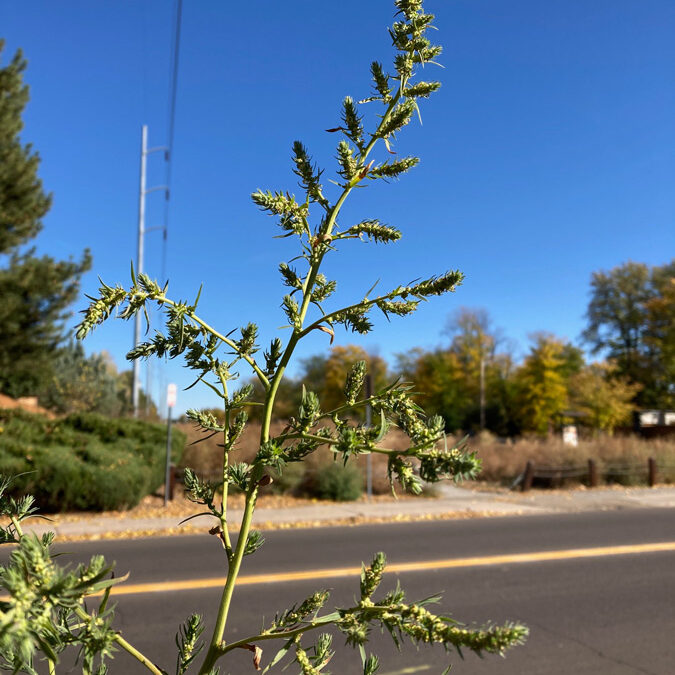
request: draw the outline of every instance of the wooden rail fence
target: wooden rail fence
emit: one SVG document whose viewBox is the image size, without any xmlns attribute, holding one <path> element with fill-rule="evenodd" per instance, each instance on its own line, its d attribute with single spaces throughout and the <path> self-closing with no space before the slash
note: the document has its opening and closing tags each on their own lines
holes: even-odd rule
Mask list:
<svg viewBox="0 0 675 675">
<path fill-rule="evenodd" d="M 567 479 L 585 479 L 589 487 L 598 487 L 600 478 L 600 472 L 597 462 L 590 458 L 586 465 L 544 466 L 539 466 L 528 460 L 524 470 L 512 485 L 512 489 L 520 485 L 521 491 L 525 492 L 531 489 L 535 479 L 549 480 L 553 483 L 561 483 Z M 657 483 L 657 464 L 655 458 L 649 457 L 646 463 L 638 463 L 608 464 L 603 467 L 602 473 L 605 478 L 619 478 L 623 476 L 630 476 L 642 473 L 646 470 L 646 482 L 651 488 Z"/>
</svg>

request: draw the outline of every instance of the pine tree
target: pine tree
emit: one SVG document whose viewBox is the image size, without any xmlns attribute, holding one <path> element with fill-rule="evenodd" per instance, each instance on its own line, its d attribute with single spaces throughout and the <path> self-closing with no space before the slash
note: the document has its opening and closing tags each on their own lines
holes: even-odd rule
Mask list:
<svg viewBox="0 0 675 675">
<path fill-rule="evenodd" d="M 25 250 L 25 245 L 37 235 L 42 227 L 42 220 L 51 206 L 51 196 L 45 193 L 37 173 L 40 160 L 30 144 L 23 144 L 19 136 L 23 128 L 22 114 L 29 98 L 28 86 L 22 81 L 27 62 L 18 50 L 10 63 L 0 69 L 0 299 L 0 391 L 11 396 L 38 395 L 51 379 L 54 359 L 63 340 L 63 322 L 66 309 L 79 294 L 79 278 L 91 265 L 89 253 L 85 251 L 81 261 L 57 261 L 48 256 L 36 257 L 34 249 Z M 0 58 L 4 44 L 0 40 Z"/>
</svg>

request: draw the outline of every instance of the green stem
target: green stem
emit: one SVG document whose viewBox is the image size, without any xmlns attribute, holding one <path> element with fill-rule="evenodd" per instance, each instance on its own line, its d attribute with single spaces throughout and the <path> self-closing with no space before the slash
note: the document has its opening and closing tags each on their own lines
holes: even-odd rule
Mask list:
<svg viewBox="0 0 675 675">
<path fill-rule="evenodd" d="M 160 669 L 149 659 L 118 634 L 114 637 L 115 641 L 119 646 L 136 659 L 151 672 L 155 675 L 164 675 L 163 671 Z"/>
<path fill-rule="evenodd" d="M 211 670 L 222 653 L 222 641 L 231 601 L 242 560 L 251 525 L 258 489 L 257 482 L 259 478 L 254 471 L 251 477 L 251 484 L 246 495 L 246 503 L 235 551 L 230 561 L 228 577 L 222 594 L 217 618 L 213 634 L 205 660 L 199 672 L 202 675 L 206 674 Z"/>
<path fill-rule="evenodd" d="M 225 413 L 225 421 L 223 433 L 223 443 L 224 447 L 223 458 L 223 471 L 222 469 L 223 481 L 222 508 L 220 517 L 223 541 L 227 557 L 228 565 L 228 577 L 229 573 L 230 560 L 232 553 L 232 549 L 229 531 L 227 521 L 227 501 L 229 489 L 229 452 L 230 446 L 229 439 L 230 417 L 230 410 L 226 406 Z M 227 381 L 224 377 L 220 376 L 221 383 L 223 391 L 224 400 L 228 401 L 228 392 Z"/>
<path fill-rule="evenodd" d="M 329 624 L 333 623 L 335 619 L 331 618 L 324 621 L 320 619 L 312 621 L 310 624 L 290 630 L 277 632 L 263 633 L 233 642 L 222 648 L 222 655 L 237 648 L 241 648 L 248 644 L 253 644 L 264 641 L 279 639 L 286 639 L 300 635 L 312 630 L 315 630 Z"/>
<path fill-rule="evenodd" d="M 56 674 L 55 663 L 51 659 L 47 659 L 48 665 L 48 669 L 49 675 L 54 675 Z"/>
<path fill-rule="evenodd" d="M 114 640 L 119 646 L 136 659 L 151 672 L 155 675 L 164 675 L 163 671 L 157 667 L 154 663 L 128 642 L 119 634 L 115 634 Z M 93 620 L 98 621 L 80 607 L 76 607 L 74 611 L 77 616 L 85 621 L 89 622 Z"/>
<path fill-rule="evenodd" d="M 13 515 L 11 515 L 10 518 L 13 525 L 20 540 L 23 536 L 23 533 L 19 520 Z"/>
<path fill-rule="evenodd" d="M 275 398 L 284 373 L 296 346 L 303 334 L 302 328 L 311 300 L 311 293 L 327 248 L 319 253 L 310 264 L 309 272 L 303 285 L 303 298 L 298 317 L 298 322 L 288 342 L 271 383 L 251 357 L 241 353 L 234 342 L 216 331 L 193 314 L 190 315 L 193 320 L 216 337 L 233 348 L 249 363 L 265 387 L 267 393 L 265 403 L 260 440 L 261 444 L 268 441 Z M 210 644 L 199 674 L 204 675 L 211 670 L 224 651 L 222 643 L 230 605 L 250 529 L 257 496 L 258 484 L 262 474 L 262 466 L 254 464 L 250 479 L 250 484 L 246 494 L 246 503 L 235 551 L 230 560 L 228 577 L 222 594 L 216 623 Z M 345 186 L 337 202 L 330 210 L 330 214 L 320 233 L 324 236 L 330 236 L 341 208 L 350 193 L 357 183 Z M 359 157 L 359 166 L 364 166 L 365 160 L 377 141 L 381 130 L 386 123 L 400 96 L 400 91 L 389 104 L 388 108 L 370 141 Z"/>
<path fill-rule="evenodd" d="M 422 449 L 421 446 L 412 446 L 404 451 L 387 448 L 377 447 L 372 447 L 365 445 L 356 448 L 372 453 L 387 455 L 395 455 L 406 456 L 414 454 L 418 450 Z M 278 437 L 280 440 L 303 439 L 319 441 L 327 445 L 336 445 L 340 442 L 336 439 L 305 433 L 299 433 L 295 434 L 288 434 Z M 331 449 L 335 455 L 338 451 Z"/>
<path fill-rule="evenodd" d="M 266 390 L 269 386 L 269 381 L 255 360 L 250 355 L 242 353 L 235 342 L 219 332 L 200 318 L 194 312 L 187 315 L 196 323 L 217 338 L 233 349 L 242 358 L 249 364 L 254 371 Z M 156 300 L 176 308 L 177 303 L 164 296 L 159 296 Z"/>
<path fill-rule="evenodd" d="M 285 369 L 298 342 L 308 332 L 302 328 L 311 299 L 311 293 L 323 259 L 326 251 L 322 251 L 312 262 L 306 279 L 303 285 L 303 298 L 299 313 L 299 326 L 295 328 L 268 389 L 268 394 L 261 432 L 261 444 L 269 440 L 269 432 L 274 400 Z M 362 168 L 365 164 L 366 159 L 380 137 L 381 130 L 387 122 L 401 95 L 402 86 L 390 103 L 381 121 L 368 144 L 359 157 L 358 166 Z M 337 217 L 345 201 L 351 192 L 358 183 L 346 185 L 336 204 L 329 210 L 330 214 L 320 233 L 324 236 L 330 236 L 336 223 Z"/>
<path fill-rule="evenodd" d="M 422 450 L 430 449 L 430 445 L 428 442 L 423 444 L 413 445 L 404 450 L 398 450 L 380 447 L 371 447 L 367 445 L 357 446 L 357 449 L 362 449 L 370 452 L 388 455 L 393 454 L 403 456 L 409 456 L 413 455 Z M 333 438 L 328 438 L 314 434 L 310 434 L 303 432 L 298 433 L 284 434 L 276 438 L 280 440 L 303 439 L 319 441 L 327 445 L 337 445 L 339 441 Z M 435 442 L 441 441 L 439 437 Z"/>
<path fill-rule="evenodd" d="M 222 648 L 222 655 L 234 649 L 243 647 L 248 644 L 254 644 L 264 641 L 280 639 L 288 639 L 331 624 L 335 624 L 340 617 L 340 613 L 335 612 L 321 617 L 317 617 L 306 624 L 293 629 L 274 632 L 265 632 L 233 642 Z M 376 619 L 379 616 L 395 609 L 395 605 L 371 605 L 368 609 L 368 620 Z M 363 611 L 364 607 L 358 606 L 339 611 L 344 615 L 359 611 Z"/>
<path fill-rule="evenodd" d="M 338 310 L 333 311 L 324 315 L 302 330 L 300 337 L 302 338 L 313 330 L 317 329 L 321 324 L 325 323 L 335 316 L 347 311 L 358 309 L 365 309 L 373 306 L 378 302 L 385 300 L 390 300 L 400 295 L 400 293 L 394 292 L 389 293 L 370 300 L 366 299 L 360 302 Z"/>
</svg>

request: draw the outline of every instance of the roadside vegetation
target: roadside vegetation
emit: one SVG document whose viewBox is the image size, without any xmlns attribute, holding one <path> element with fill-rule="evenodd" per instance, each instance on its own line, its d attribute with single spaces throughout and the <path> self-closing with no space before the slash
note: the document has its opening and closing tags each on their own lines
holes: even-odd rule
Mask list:
<svg viewBox="0 0 675 675">
<path fill-rule="evenodd" d="M 27 494 L 33 495 L 45 512 L 118 510 L 133 507 L 163 484 L 166 452 L 166 430 L 164 426 L 131 419 L 112 419 L 92 413 L 79 413 L 55 419 L 19 410 L 0 410 L 0 474 L 15 476 L 10 486 L 6 488 L 6 496 L 18 499 Z M 178 429 L 172 437 L 172 459 L 179 462 L 186 438 Z"/>
<path fill-rule="evenodd" d="M 317 392 L 303 389 L 300 404 L 281 429 L 274 428 L 275 403 L 299 342 L 317 330 L 332 338 L 340 327 L 365 335 L 373 329 L 372 312 L 398 318 L 415 312 L 420 302 L 454 291 L 464 277 L 455 269 L 383 292 L 336 305 L 332 299 L 338 283 L 321 272 L 324 258 L 366 243 L 392 244 L 402 237 L 400 230 L 371 218 L 350 224 L 339 222 L 342 206 L 354 190 L 401 177 L 416 166 L 419 158 L 397 156 L 391 147 L 419 110 L 418 106 L 438 89 L 441 83 L 417 79 L 443 51 L 425 36 L 435 17 L 424 12 L 421 0 L 395 0 L 395 20 L 389 32 L 395 52 L 391 66 L 372 62 L 369 97 L 360 102 L 344 97 L 336 126 L 327 131 L 337 135 L 337 164 L 330 187 L 300 141 L 292 145 L 292 167 L 304 194 L 297 200 L 289 191 L 256 191 L 252 201 L 276 220 L 283 237 L 294 237 L 297 256 L 278 267 L 286 291 L 281 304 L 289 325 L 261 352 L 255 323 L 222 333 L 197 314 L 201 289 L 192 303 L 171 298 L 168 285 L 132 271 L 130 288 L 102 283 L 97 297 L 93 297 L 76 331 L 80 340 L 112 316 L 130 320 L 156 304 L 165 325 L 127 355 L 130 360 L 163 357 L 184 359 L 197 384 L 208 386 L 220 398 L 222 417 L 194 409 L 186 414 L 205 434 L 219 437 L 221 445 L 220 473 L 215 481 L 205 480 L 187 468 L 184 486 L 200 517 L 207 518 L 227 571 L 214 622 L 207 626 L 200 614 L 190 614 L 166 643 L 177 646 L 172 658 L 176 674 L 215 675 L 230 666 L 233 651 L 246 649 L 256 670 L 294 669 L 308 675 L 334 670 L 332 642 L 336 635 L 353 649 L 363 675 L 376 675 L 380 660 L 367 650 L 373 628 L 390 635 L 395 649 L 404 645 L 441 647 L 444 661 L 449 650 L 501 655 L 525 641 L 529 629 L 517 622 L 466 626 L 433 608 L 438 598 L 409 599 L 399 584 L 381 591 L 386 562 L 384 553 L 376 552 L 356 583 L 357 594 L 352 604 L 334 609 L 329 603 L 330 592 L 322 589 L 264 619 L 248 637 L 231 631 L 230 606 L 245 559 L 263 548 L 264 536 L 250 527 L 259 494 L 281 479 L 288 466 L 304 461 L 325 445 L 338 461 L 316 475 L 317 489 L 337 499 L 348 496 L 352 482 L 348 475 L 355 457 L 372 454 L 384 456 L 391 485 L 419 495 L 424 483 L 475 478 L 480 463 L 462 442 L 447 447 L 443 418 L 427 414 L 414 402 L 409 385 L 396 381 L 370 393 L 364 386 L 369 364 L 363 359 L 352 363 L 341 385 L 339 401 L 324 401 Z M 78 648 L 83 674 L 104 675 L 115 650 L 123 650 L 154 675 L 166 674 L 165 666 L 146 657 L 114 627 L 110 590 L 120 582 L 100 555 L 74 569 L 62 566 L 51 550 L 54 536 L 24 534 L 23 522 L 37 512 L 33 496 L 12 497 L 14 478 L 0 479 L 0 511 L 7 519 L 0 531 L 3 542 L 13 546 L 9 564 L 0 570 L 0 652 L 5 670 L 34 673 L 41 659 L 51 675 L 63 668 L 62 653 L 69 647 Z M 127 444 L 125 421 L 114 428 L 99 419 L 78 415 L 69 426 L 59 422 L 35 431 L 36 454 L 48 436 L 55 435 L 58 457 L 67 457 L 62 447 L 77 446 L 81 427 L 96 435 L 97 441 Z M 261 409 L 258 443 L 254 456 L 244 462 L 235 447 L 249 421 L 249 410 Z M 229 488 L 240 490 L 245 502 L 236 540 L 230 533 Z M 23 110 L 21 67 L 9 72 L 14 89 L 0 99 L 17 100 L 14 112 Z M 404 448 L 385 448 L 380 443 L 394 426 L 408 437 Z M 31 153 L 19 140 L 20 122 L 9 131 L 9 142 L 20 156 Z M 259 382 L 259 390 L 238 378 L 245 366 Z M 373 425 L 360 423 L 365 408 L 373 409 Z M 20 415 L 7 425 L 26 436 Z M 100 448 L 91 444 L 88 453 L 96 461 Z M 34 178 L 38 158 L 33 158 L 28 174 Z M 116 466 L 110 466 L 111 481 L 118 478 Z"/>
<path fill-rule="evenodd" d="M 503 441 L 486 431 L 476 436 L 472 444 L 482 462 L 479 479 L 495 485 L 510 486 L 523 471 L 528 461 L 539 467 L 578 468 L 581 475 L 552 481 L 553 487 L 566 487 L 587 484 L 586 468 L 589 459 L 596 462 L 600 485 L 623 485 L 630 486 L 645 485 L 647 481 L 647 462 L 650 457 L 656 461 L 658 483 L 669 484 L 675 483 L 675 438 L 642 439 L 633 435 L 581 439 L 577 447 L 564 444 L 560 437 L 542 438 L 534 436 Z"/>
<path fill-rule="evenodd" d="M 647 479 L 646 470 L 648 457 L 654 458 L 657 466 L 657 482 L 663 484 L 675 484 L 675 439 L 664 438 L 644 439 L 635 435 L 595 436 L 591 434 L 581 439 L 576 447 L 564 444 L 559 436 L 543 437 L 532 434 L 512 439 L 503 439 L 489 432 L 479 432 L 469 438 L 469 445 L 482 463 L 476 480 L 491 486 L 510 487 L 523 471 L 528 460 L 541 467 L 580 467 L 580 475 L 555 483 L 555 487 L 571 487 L 586 484 L 586 468 L 589 458 L 597 463 L 599 485 L 644 485 Z M 332 471 L 336 457 L 326 448 L 321 448 L 301 464 L 289 465 L 282 476 L 273 475 L 274 482 L 269 487 L 274 494 L 323 499 L 330 498 L 317 489 L 317 477 L 324 471 Z M 176 425 L 187 437 L 187 444 L 180 464 L 180 468 L 191 467 L 197 474 L 212 480 L 218 475 L 222 452 L 217 437 L 204 439 L 198 428 L 188 422 Z M 260 426 L 254 422 L 247 426 L 237 445 L 237 457 L 243 461 L 249 461 L 255 456 Z M 373 476 L 373 494 L 378 495 L 391 494 L 391 486 L 387 474 L 387 463 L 384 457 L 375 454 L 372 458 Z M 349 490 L 353 500 L 359 498 L 365 491 L 366 457 L 356 457 L 353 462 L 358 471 L 350 474 L 351 482 L 361 491 Z M 382 440 L 382 445 L 389 448 L 406 449 L 406 436 L 399 430 L 392 428 Z M 447 446 L 452 446 L 463 438 L 461 434 L 447 436 Z M 282 422 L 275 422 L 272 427 L 276 434 L 283 428 Z"/>
</svg>

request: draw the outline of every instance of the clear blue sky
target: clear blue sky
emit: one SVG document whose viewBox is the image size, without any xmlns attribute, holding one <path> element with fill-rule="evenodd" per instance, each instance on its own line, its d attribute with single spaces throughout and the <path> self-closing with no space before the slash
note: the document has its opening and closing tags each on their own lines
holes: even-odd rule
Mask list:
<svg viewBox="0 0 675 675">
<path fill-rule="evenodd" d="M 446 318 L 459 306 L 484 307 L 524 354 L 529 332 L 545 330 L 576 341 L 583 327 L 591 272 L 631 260 L 663 265 L 675 252 L 675 3 L 670 0 L 429 0 L 425 7 L 437 15 L 437 40 L 445 46 L 442 69 L 434 68 L 429 76 L 443 80 L 442 91 L 422 106 L 423 126 L 415 122 L 399 137 L 398 153 L 420 155 L 421 165 L 398 183 L 358 191 L 341 219 L 344 226 L 370 216 L 403 229 L 405 239 L 391 248 L 353 243 L 327 265 L 346 304 L 358 298 L 379 278 L 382 289 L 422 276 L 459 267 L 468 277 L 457 293 L 430 302 L 411 319 L 377 320 L 375 333 L 365 338 L 339 333 L 337 343 L 357 342 L 389 359 L 413 346 L 433 347 L 442 343 Z M 345 94 L 359 99 L 369 94 L 368 64 L 375 58 L 389 64 L 392 3 L 386 0 L 220 2 L 205 0 L 184 5 L 167 262 L 172 296 L 190 300 L 203 281 L 202 315 L 225 332 L 253 320 L 259 322 L 264 346 L 284 320 L 276 265 L 293 255 L 289 240 L 271 239 L 277 232 L 273 220 L 257 211 L 248 196 L 256 187 L 297 190 L 289 159 L 292 141 L 302 139 L 330 178 L 337 138 L 323 130 L 338 124 L 339 103 Z M 94 271 L 84 279 L 83 292 L 94 293 L 98 274 L 108 283 L 129 281 L 129 260 L 135 256 L 140 126 L 149 124 L 151 146 L 166 143 L 172 3 L 163 0 L 0 1 L 0 35 L 7 40 L 4 61 L 20 46 L 29 60 L 31 100 L 26 112 L 24 138 L 40 150 L 43 184 L 54 193 L 54 204 L 37 243 L 40 250 L 62 258 L 92 248 Z M 109 350 L 121 368 L 132 338 L 131 325 L 118 321 L 98 329 L 85 345 L 89 351 Z M 152 232 L 147 239 L 149 273 L 161 273 L 161 236 Z M 178 409 L 213 404 L 207 390 L 179 393 Z M 148 227 L 162 224 L 162 195 L 148 196 Z M 149 159 L 149 186 L 164 182 L 162 158 L 158 154 Z M 170 363 L 164 378 L 185 387 L 189 376 Z M 329 348 L 325 336 L 317 336 L 304 347 L 304 356 Z"/>
</svg>

